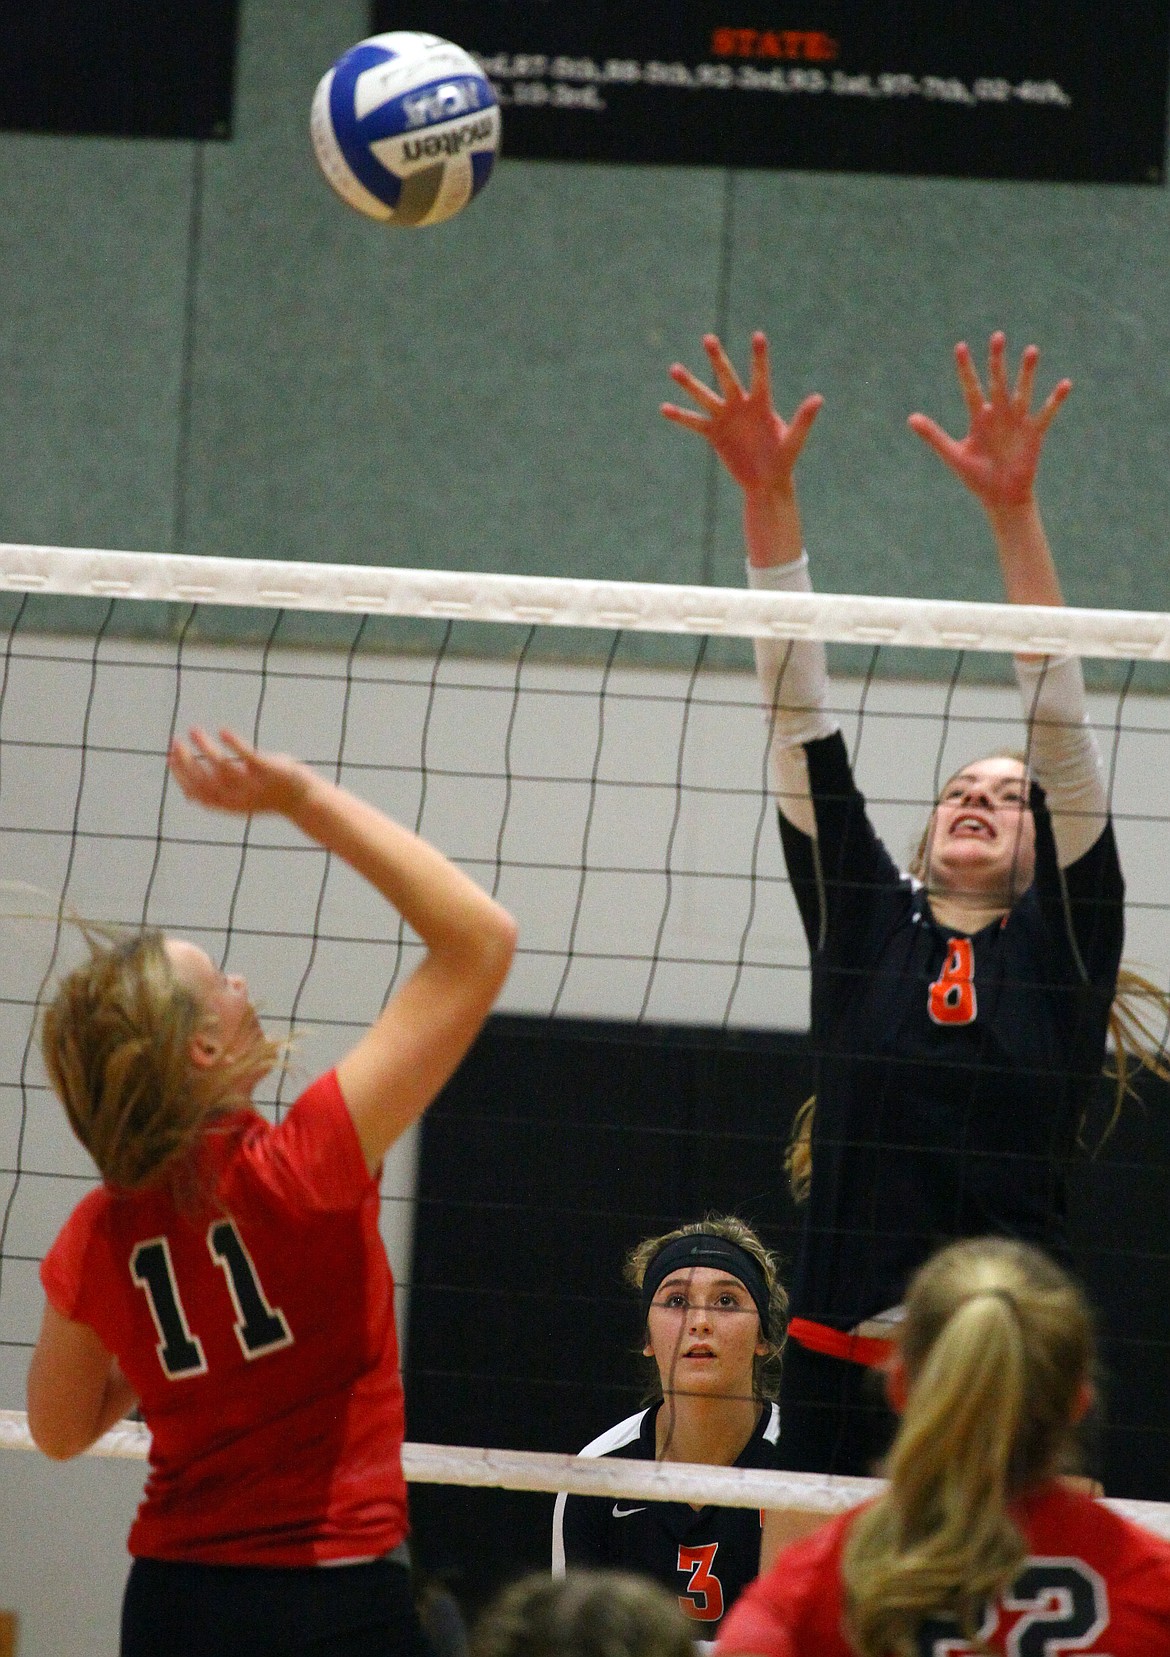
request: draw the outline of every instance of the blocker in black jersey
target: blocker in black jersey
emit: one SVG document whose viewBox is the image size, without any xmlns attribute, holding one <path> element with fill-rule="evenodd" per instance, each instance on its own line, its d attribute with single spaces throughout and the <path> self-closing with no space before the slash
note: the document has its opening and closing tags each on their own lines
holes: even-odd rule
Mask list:
<svg viewBox="0 0 1170 1657">
<path fill-rule="evenodd" d="M 696 1640 L 714 1641 L 724 1615 L 760 1570 L 761 1511 L 710 1506 L 696 1511 L 690 1504 L 572 1496 L 562 1493 L 556 1500 L 553 1530 L 553 1572 L 558 1575 L 567 1567 L 617 1567 L 647 1574 L 677 1594 L 681 1609 L 696 1622 Z M 656 1419 L 661 1403 L 626 1419 L 587 1445 L 579 1454 L 586 1457 L 611 1456 L 650 1461 L 656 1460 Z M 756 1469 L 778 1468 L 779 1411 L 774 1403 L 764 1405 L 757 1426 L 734 1466 Z"/>
<path fill-rule="evenodd" d="M 1070 655 L 1016 657 L 1028 759 L 1003 753 L 969 761 L 942 790 L 918 861 L 934 897 L 897 869 L 868 822 L 830 704 L 823 645 L 768 636 L 754 641 L 784 850 L 812 956 L 811 1035 L 818 1068 L 811 1132 L 811 1184 L 791 1287 L 792 1317 L 781 1395 L 786 1466 L 823 1471 L 868 1472 L 890 1422 L 866 1366 L 883 1362 L 908 1278 L 936 1243 L 989 1232 L 1029 1240 L 1060 1256 L 1065 1253 L 1065 1161 L 1102 1062 L 1123 937 L 1122 886 L 1103 775 L 1086 715 L 1079 663 Z M 1064 378 L 1035 403 L 1039 352 L 1026 346 L 1012 377 L 1003 332 L 990 337 L 985 379 L 962 341 L 953 354 L 968 430 L 958 439 L 920 412 L 908 424 L 983 507 L 1009 603 L 1057 607 L 1064 601 L 1036 496 L 1036 478 L 1048 431 L 1072 387 Z M 715 389 L 676 363 L 669 372 L 697 408 L 663 405 L 663 414 L 707 441 L 742 491 L 750 585 L 779 593 L 812 591 L 793 471 L 823 400 L 807 395 L 787 421 L 773 405 L 766 338 L 757 331 L 746 389 L 715 335 L 703 339 Z M 792 1173 L 804 1185 L 803 1147 L 798 1138 Z"/>
<path fill-rule="evenodd" d="M 1111 824 L 1078 860 L 1060 870 L 1044 793 L 1033 781 L 1030 793 L 1036 844 L 1034 881 L 1007 914 L 971 937 L 936 923 L 923 887 L 898 870 L 869 822 L 839 733 L 804 744 L 817 829 L 816 842 L 779 814 L 785 856 L 812 956 L 811 1028 L 817 1066 L 812 1182 L 791 1285 L 792 1314 L 845 1331 L 900 1303 L 909 1274 L 945 1239 L 994 1233 L 1030 1240 L 1062 1258 L 1066 1253 L 1064 1168 L 1089 1091 L 1100 1077 L 1108 1017 L 1123 943 L 1123 883 Z"/>
</svg>

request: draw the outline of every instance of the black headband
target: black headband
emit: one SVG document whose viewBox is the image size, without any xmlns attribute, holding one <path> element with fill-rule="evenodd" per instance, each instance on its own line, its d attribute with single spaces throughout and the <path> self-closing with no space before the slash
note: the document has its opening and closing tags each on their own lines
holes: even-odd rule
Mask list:
<svg viewBox="0 0 1170 1657">
<path fill-rule="evenodd" d="M 759 1314 L 761 1337 L 770 1339 L 770 1297 L 764 1274 L 757 1260 L 741 1246 L 716 1234 L 703 1232 L 688 1234 L 668 1242 L 653 1256 L 646 1269 L 641 1289 L 643 1320 L 647 1318 L 650 1306 L 661 1283 L 674 1271 L 689 1267 L 706 1267 L 721 1268 L 741 1282 L 750 1294 Z"/>
</svg>

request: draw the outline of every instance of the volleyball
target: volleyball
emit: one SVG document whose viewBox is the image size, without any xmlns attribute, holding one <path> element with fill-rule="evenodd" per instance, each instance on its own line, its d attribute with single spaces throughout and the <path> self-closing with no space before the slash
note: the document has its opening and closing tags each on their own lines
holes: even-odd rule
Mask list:
<svg viewBox="0 0 1170 1657">
<path fill-rule="evenodd" d="M 312 104 L 310 130 L 317 161 L 330 185 L 352 207 L 374 219 L 405 226 L 432 225 L 454 216 L 483 188 L 491 172 L 499 144 L 500 113 L 492 83 L 469 53 L 440 37 L 422 32 L 393 31 L 364 39 L 340 56 L 318 84 Z"/>
</svg>

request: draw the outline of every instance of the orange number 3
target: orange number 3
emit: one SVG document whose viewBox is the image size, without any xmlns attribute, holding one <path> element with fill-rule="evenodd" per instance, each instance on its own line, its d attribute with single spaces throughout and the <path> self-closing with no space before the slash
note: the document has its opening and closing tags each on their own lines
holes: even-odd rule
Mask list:
<svg viewBox="0 0 1170 1657">
<path fill-rule="evenodd" d="M 690 1570 L 691 1574 L 686 1593 L 678 1596 L 680 1606 L 688 1617 L 705 1621 L 718 1621 L 724 1613 L 724 1598 L 721 1582 L 711 1573 L 719 1543 L 689 1548 L 679 1545 L 677 1567 L 680 1572 Z"/>
<path fill-rule="evenodd" d="M 948 942 L 946 959 L 940 975 L 929 987 L 928 1009 L 931 1019 L 938 1025 L 965 1025 L 975 1021 L 977 1010 L 976 994 L 973 979 L 974 963 L 972 942 L 967 938 L 951 938 Z"/>
</svg>

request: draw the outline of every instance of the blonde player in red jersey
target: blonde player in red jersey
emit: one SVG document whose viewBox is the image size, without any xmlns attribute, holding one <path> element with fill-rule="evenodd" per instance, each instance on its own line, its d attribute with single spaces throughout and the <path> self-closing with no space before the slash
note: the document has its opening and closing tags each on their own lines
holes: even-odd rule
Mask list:
<svg viewBox="0 0 1170 1657">
<path fill-rule="evenodd" d="M 41 1268 L 47 1303 L 28 1381 L 29 1426 L 39 1447 L 58 1460 L 81 1453 L 137 1401 L 152 1435 L 150 1476 L 128 1543 L 134 1557 L 123 1608 L 122 1657 L 413 1654 L 421 1649 L 403 1547 L 409 1524 L 400 1455 L 404 1426 L 390 1268 L 378 1230 L 380 1166 L 387 1150 L 429 1105 L 472 1043 L 507 974 L 516 941 L 513 920 L 434 848 L 296 760 L 258 752 L 225 730 L 217 743 L 197 730 L 171 747 L 170 769 L 186 795 L 203 806 L 238 814 L 275 813 L 355 869 L 421 937 L 426 954 L 355 1047 L 302 1094 L 275 1129 L 251 1108 L 251 1093 L 279 1054 L 263 1033 L 242 978 L 225 976 L 194 943 L 149 932 L 90 942 L 90 960 L 62 982 L 44 1020 L 43 1047 L 50 1080 L 104 1181 L 68 1219 Z"/>
<path fill-rule="evenodd" d="M 1073 1652 L 1100 1657 L 1170 1657 L 1170 1542 L 1158 1539 L 1057 1477 L 1069 1464 L 1077 1424 L 1091 1403 L 1094 1356 L 1091 1320 L 1084 1299 L 1067 1275 L 1034 1247 L 1002 1238 L 953 1243 L 922 1266 L 912 1281 L 887 1387 L 901 1423 L 888 1462 L 889 1488 L 874 1504 L 848 1513 L 778 1555 L 769 1572 L 746 1590 L 722 1628 L 716 1657 L 964 1657 L 975 1652 L 1044 1657 Z"/>
</svg>

